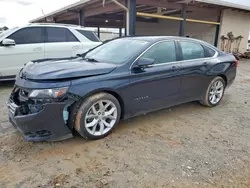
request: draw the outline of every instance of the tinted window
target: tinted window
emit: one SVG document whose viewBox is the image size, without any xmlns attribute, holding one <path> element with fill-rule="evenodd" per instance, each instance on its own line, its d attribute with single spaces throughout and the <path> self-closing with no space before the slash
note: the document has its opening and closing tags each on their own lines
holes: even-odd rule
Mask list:
<svg viewBox="0 0 250 188">
<path fill-rule="evenodd" d="M 47 42 L 76 42 L 79 40 L 67 29 L 63 28 L 59 28 L 47 27 L 47 35 L 48 37 Z"/>
<path fill-rule="evenodd" d="M 175 43 L 172 41 L 168 41 L 170 42 L 162 42 L 157 44 L 152 47 L 141 57 L 146 58 L 154 59 L 156 61 L 153 63 L 158 64 L 170 62 L 176 61 L 176 54 Z"/>
<path fill-rule="evenodd" d="M 205 56 L 204 48 L 199 44 L 190 42 L 180 42 L 181 48 L 182 50 L 183 60 L 189 60 L 193 59 L 204 58 Z"/>
<path fill-rule="evenodd" d="M 216 52 L 210 48 L 206 46 L 203 46 L 203 47 L 205 51 L 205 57 L 213 57 L 214 56 Z"/>
<path fill-rule="evenodd" d="M 25 28 L 17 31 L 8 37 L 10 39 L 11 39 L 15 40 L 16 44 L 27 44 L 40 43 L 44 43 L 44 35 L 43 28 L 41 27 L 32 27 L 28 28 Z"/>
<path fill-rule="evenodd" d="M 98 61 L 103 62 L 118 64 L 122 64 L 130 58 L 141 49 L 146 46 L 149 42 L 139 40 L 122 38 L 124 39 L 118 39 L 105 43 L 86 54 L 85 58 L 94 59 Z"/>
<path fill-rule="evenodd" d="M 94 42 L 100 42 L 99 38 L 91 31 L 79 30 L 77 30 L 77 31 L 90 40 Z"/>
</svg>

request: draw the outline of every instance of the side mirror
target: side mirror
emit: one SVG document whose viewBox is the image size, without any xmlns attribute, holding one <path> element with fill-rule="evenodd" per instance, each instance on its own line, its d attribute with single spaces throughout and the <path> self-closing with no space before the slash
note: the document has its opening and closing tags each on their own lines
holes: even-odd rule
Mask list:
<svg viewBox="0 0 250 188">
<path fill-rule="evenodd" d="M 5 39 L 2 41 L 2 45 L 5 46 L 15 46 L 16 44 L 14 40 L 10 39 Z"/>
<path fill-rule="evenodd" d="M 147 68 L 154 64 L 154 59 L 146 58 L 140 58 L 137 63 L 137 65 L 138 67 L 143 69 L 146 68 Z"/>
</svg>

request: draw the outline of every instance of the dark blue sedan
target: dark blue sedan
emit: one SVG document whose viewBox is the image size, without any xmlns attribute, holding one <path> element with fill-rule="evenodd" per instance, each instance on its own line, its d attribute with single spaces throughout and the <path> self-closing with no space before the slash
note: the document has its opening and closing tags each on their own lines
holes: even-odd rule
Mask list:
<svg viewBox="0 0 250 188">
<path fill-rule="evenodd" d="M 72 137 L 72 133 L 74 129 L 85 138 L 92 139 L 99 139 L 105 137 L 111 132 L 121 119 L 125 119 L 156 110 L 192 101 L 200 101 L 204 106 L 213 107 L 219 104 L 223 97 L 225 89 L 232 84 L 236 76 L 236 70 L 238 63 L 233 55 L 224 53 L 210 44 L 201 41 L 188 38 L 170 37 L 128 37 L 109 41 L 84 54 L 74 57 L 65 59 L 48 59 L 28 62 L 17 77 L 15 86 L 10 96 L 8 105 L 10 122 L 21 132 L 27 141 L 49 141 L 60 140 Z"/>
</svg>

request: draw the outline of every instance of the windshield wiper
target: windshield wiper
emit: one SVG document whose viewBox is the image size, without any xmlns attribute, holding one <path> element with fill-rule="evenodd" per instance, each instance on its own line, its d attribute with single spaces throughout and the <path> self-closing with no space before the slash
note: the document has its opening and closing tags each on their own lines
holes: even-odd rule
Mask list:
<svg viewBox="0 0 250 188">
<path fill-rule="evenodd" d="M 100 44 L 91 49 L 90 49 L 84 53 L 81 54 L 77 54 L 77 57 L 83 57 L 83 58 L 87 55 L 87 53 L 91 52 L 93 50 L 100 46 L 104 43 Z M 105 43 L 105 42 L 104 42 Z"/>
<path fill-rule="evenodd" d="M 82 54 L 77 54 L 77 57 L 82 57 L 84 61 L 85 60 L 91 62 L 98 62 L 96 59 L 92 58 L 85 58 L 86 54 L 90 51 L 86 52 Z"/>
<path fill-rule="evenodd" d="M 85 60 L 91 62 L 97 62 L 99 61 L 93 58 L 82 58 Z"/>
<path fill-rule="evenodd" d="M 75 56 L 80 57 L 84 58 L 89 51 L 86 52 L 81 54 L 78 54 Z"/>
</svg>

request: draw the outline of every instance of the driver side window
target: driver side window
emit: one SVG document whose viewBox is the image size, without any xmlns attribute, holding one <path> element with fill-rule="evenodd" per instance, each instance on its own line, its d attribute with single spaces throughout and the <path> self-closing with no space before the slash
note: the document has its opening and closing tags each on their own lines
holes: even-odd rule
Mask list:
<svg viewBox="0 0 250 188">
<path fill-rule="evenodd" d="M 161 64 L 165 63 L 172 62 L 176 61 L 176 52 L 175 45 L 174 41 L 167 41 L 165 42 L 161 42 L 157 44 L 156 44 L 147 51 L 145 52 L 147 53 L 143 54 L 142 58 L 147 58 L 154 59 L 154 64 Z"/>
<path fill-rule="evenodd" d="M 24 28 L 17 31 L 8 37 L 8 38 L 14 40 L 18 46 L 19 43 L 20 44 L 31 44 L 40 43 L 44 43 L 44 35 L 43 28 L 41 27 L 27 27 L 29 28 Z"/>
</svg>

